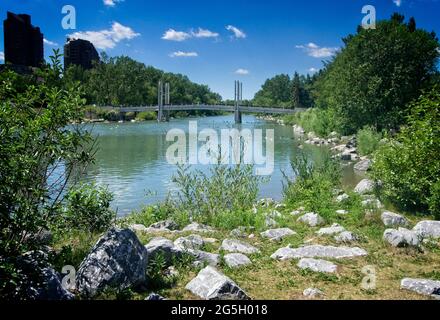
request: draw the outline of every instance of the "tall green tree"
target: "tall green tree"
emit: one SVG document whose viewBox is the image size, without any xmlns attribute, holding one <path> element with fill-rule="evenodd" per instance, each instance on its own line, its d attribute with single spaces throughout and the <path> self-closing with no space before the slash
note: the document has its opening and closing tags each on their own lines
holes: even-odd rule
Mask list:
<svg viewBox="0 0 440 320">
<path fill-rule="evenodd" d="M 292 107 L 295 108 L 300 108 L 301 106 L 300 100 L 301 88 L 300 76 L 299 75 L 296 71 L 295 73 L 292 82 Z"/>
<path fill-rule="evenodd" d="M 405 25 L 404 17 L 398 14 L 394 14 L 391 20 L 377 22 L 376 29 L 359 29 L 357 34 L 348 36 L 344 40 L 345 45 L 332 61 L 326 65 L 325 72 L 320 76 L 315 87 L 317 107 L 332 109 L 338 117 L 338 127 L 342 133 L 354 133 L 359 129 L 365 126 L 373 126 L 378 130 L 396 128 L 404 121 L 404 115 L 407 114 L 406 105 L 420 95 L 422 89 L 431 82 L 431 78 L 435 75 L 439 54 L 439 43 L 434 33 L 419 29 L 415 29 L 415 20 Z"/>
</svg>

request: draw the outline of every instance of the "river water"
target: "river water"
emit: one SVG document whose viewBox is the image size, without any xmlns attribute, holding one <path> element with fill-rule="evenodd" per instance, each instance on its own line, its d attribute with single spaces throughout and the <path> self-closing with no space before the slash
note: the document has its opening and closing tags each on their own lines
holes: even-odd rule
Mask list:
<svg viewBox="0 0 440 320">
<path fill-rule="evenodd" d="M 174 143 L 166 141 L 166 135 L 169 130 L 180 129 L 187 133 L 189 132 L 189 121 L 196 121 L 199 132 L 207 128 L 216 130 L 219 134 L 222 129 L 236 128 L 241 129 L 263 129 L 263 138 L 267 129 L 274 129 L 274 169 L 269 181 L 261 186 L 260 197 L 272 197 L 277 200 L 282 200 L 283 171 L 292 176 L 289 160 L 299 152 L 303 152 L 313 158 L 320 157 L 324 149 L 306 145 L 303 149 L 299 148 L 300 143 L 294 136 L 292 127 L 279 125 L 275 123 L 259 119 L 253 116 L 244 116 L 242 125 L 235 125 L 233 116 L 227 115 L 214 117 L 175 119 L 167 123 L 148 122 L 136 123 L 104 123 L 90 125 L 86 128 L 97 138 L 98 149 L 95 163 L 88 168 L 85 174 L 86 181 L 93 181 L 98 185 L 106 186 L 114 195 L 113 208 L 122 216 L 140 208 L 145 205 L 155 203 L 164 199 L 168 193 L 174 191 L 175 187 L 172 182 L 172 177 L 176 171 L 176 166 L 168 163 L 166 156 L 167 149 Z M 344 166 L 343 173 L 343 185 L 354 186 L 362 177 L 356 175 L 351 166 Z M 191 168 L 205 170 L 209 168 L 205 165 L 196 165 Z M 264 148 L 262 155 L 266 153 L 264 144 L 262 147 L 254 146 L 254 148 Z"/>
</svg>

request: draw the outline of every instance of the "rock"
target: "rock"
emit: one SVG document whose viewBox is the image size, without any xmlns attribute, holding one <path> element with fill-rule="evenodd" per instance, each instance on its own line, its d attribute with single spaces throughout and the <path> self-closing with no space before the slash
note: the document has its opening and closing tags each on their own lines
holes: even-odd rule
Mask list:
<svg viewBox="0 0 440 320">
<path fill-rule="evenodd" d="M 351 152 L 351 150 L 346 150 L 342 152 L 340 157 L 341 157 L 342 162 L 343 161 L 354 161 L 356 155 Z"/>
<path fill-rule="evenodd" d="M 266 217 L 265 218 L 265 226 L 269 228 L 273 228 L 278 226 L 278 224 L 275 220 L 268 216 Z"/>
<path fill-rule="evenodd" d="M 189 250 L 198 250 L 202 248 L 203 248 L 204 244 L 205 244 L 203 239 L 201 236 L 197 235 L 191 235 L 187 237 L 181 237 L 174 241 L 174 246 L 183 251 Z"/>
<path fill-rule="evenodd" d="M 238 268 L 252 264 L 251 260 L 245 255 L 240 253 L 234 253 L 226 255 L 225 254 L 224 258 L 226 265 L 231 268 Z"/>
<path fill-rule="evenodd" d="M 339 243 L 347 243 L 347 244 L 358 241 L 359 240 L 358 236 L 357 236 L 351 232 L 347 231 L 345 231 L 337 235 L 333 238 Z"/>
<path fill-rule="evenodd" d="M 268 198 L 264 199 L 260 199 L 258 203 L 258 205 L 259 205 L 263 207 L 269 207 L 275 204 L 276 202 L 271 198 Z"/>
<path fill-rule="evenodd" d="M 298 125 L 294 125 L 293 128 L 294 135 L 297 136 L 301 137 L 305 135 L 305 131 L 302 127 Z"/>
<path fill-rule="evenodd" d="M 145 248 L 140 242 L 133 231 L 129 230 L 112 229 L 100 239 L 80 266 L 76 276 L 76 289 L 83 295 L 90 298 L 108 288 L 124 289 L 138 286 L 146 282 L 146 270 L 148 258 L 148 254 Z"/>
<path fill-rule="evenodd" d="M 74 299 L 74 295 L 65 288 L 63 287 L 60 276 L 50 265 L 48 261 L 48 255 L 42 251 L 31 251 L 24 254 L 17 258 L 17 272 L 20 281 L 16 284 L 14 292 L 17 296 L 17 299 L 24 299 L 32 301 L 49 301 L 70 300 Z M 2 258 L 0 256 L 0 264 L 3 264 Z"/>
<path fill-rule="evenodd" d="M 343 202 L 349 199 L 349 195 L 345 193 L 341 195 L 339 195 L 336 199 L 336 201 L 339 203 Z"/>
<path fill-rule="evenodd" d="M 238 227 L 230 232 L 230 236 L 232 237 L 241 238 L 247 238 L 246 227 Z"/>
<path fill-rule="evenodd" d="M 413 230 L 422 237 L 425 238 L 430 238 L 439 239 L 440 237 L 440 221 L 421 221 L 415 226 Z"/>
<path fill-rule="evenodd" d="M 153 224 L 149 227 L 155 229 L 161 229 L 176 230 L 178 229 L 178 225 L 172 220 L 165 220 Z"/>
<path fill-rule="evenodd" d="M 339 259 L 360 257 L 368 255 L 366 251 L 360 248 L 356 247 L 351 248 L 349 247 L 336 247 L 332 246 L 312 245 L 302 247 L 293 249 L 289 247 L 282 248 L 275 252 L 271 257 L 271 258 L 279 260 L 284 260 L 306 258 L 324 258 Z"/>
<path fill-rule="evenodd" d="M 184 228 L 182 231 L 185 232 L 199 232 L 201 233 L 212 232 L 216 231 L 214 229 L 208 226 L 202 224 L 196 223 L 192 223 Z"/>
<path fill-rule="evenodd" d="M 361 161 L 356 164 L 355 163 L 354 169 L 358 171 L 362 171 L 364 172 L 369 170 L 371 166 L 372 162 L 370 159 L 366 159 Z"/>
<path fill-rule="evenodd" d="M 179 275 L 179 271 L 173 266 L 169 266 L 164 272 L 164 276 L 170 278 L 177 278 Z"/>
<path fill-rule="evenodd" d="M 272 229 L 261 233 L 261 235 L 263 238 L 267 238 L 271 240 L 272 241 L 280 241 L 286 237 L 297 234 L 297 233 L 292 230 L 288 228 L 283 228 L 279 229 Z"/>
<path fill-rule="evenodd" d="M 392 229 L 387 229 L 384 233 L 384 240 L 388 242 L 390 244 L 395 247 L 406 247 L 411 246 L 416 247 L 420 246 L 420 239 L 417 233 L 404 228 L 399 228 L 398 230 Z"/>
<path fill-rule="evenodd" d="M 327 228 L 323 228 L 316 232 L 317 234 L 321 236 L 326 235 L 332 235 L 339 234 L 347 230 L 343 227 L 338 224 L 333 224 L 332 226 Z"/>
<path fill-rule="evenodd" d="M 305 297 L 312 298 L 316 298 L 321 297 L 325 295 L 322 291 L 316 288 L 309 288 L 305 290 L 304 290 L 303 294 Z"/>
<path fill-rule="evenodd" d="M 325 223 L 324 219 L 322 217 L 315 213 L 308 213 L 298 219 L 298 222 L 302 222 L 309 225 L 309 226 L 314 227 L 319 226 Z"/>
<path fill-rule="evenodd" d="M 389 227 L 404 226 L 408 225 L 408 220 L 404 217 L 398 214 L 388 211 L 386 211 L 382 213 L 381 218 L 385 226 Z"/>
<path fill-rule="evenodd" d="M 378 208 L 380 209 L 384 207 L 383 206 L 381 202 L 377 199 L 365 199 L 367 200 L 363 200 L 361 203 L 363 207 Z"/>
<path fill-rule="evenodd" d="M 154 293 L 150 294 L 146 299 L 145 297 L 145 301 L 161 301 L 166 300 L 165 298 L 157 294 Z"/>
<path fill-rule="evenodd" d="M 218 240 L 214 238 L 203 238 L 203 240 L 205 243 L 214 244 L 218 242 Z"/>
<path fill-rule="evenodd" d="M 140 224 L 134 224 L 129 226 L 129 229 L 135 232 L 139 232 L 143 233 L 141 232 L 147 233 L 148 231 L 148 227 L 147 229 L 144 225 Z"/>
<path fill-rule="evenodd" d="M 219 249 L 229 252 L 237 253 L 252 254 L 260 253 L 260 250 L 249 244 L 238 240 L 229 239 L 225 239 L 222 244 L 221 248 Z"/>
<path fill-rule="evenodd" d="M 417 293 L 423 295 L 430 296 L 435 299 L 440 300 L 440 281 L 431 280 L 423 279 L 414 279 L 406 278 L 401 281 L 401 289 L 409 290 Z"/>
<path fill-rule="evenodd" d="M 175 245 L 172 241 L 162 237 L 158 237 L 152 239 L 145 247 L 148 253 L 148 260 L 155 260 L 160 254 L 162 258 L 164 258 L 167 264 L 171 264 L 174 258 L 181 257 L 183 250 Z"/>
<path fill-rule="evenodd" d="M 339 215 L 347 215 L 348 213 L 348 211 L 344 210 L 338 210 L 335 212 Z"/>
<path fill-rule="evenodd" d="M 304 258 L 299 261 L 299 262 L 297 266 L 301 269 L 303 269 L 310 270 L 314 272 L 329 273 L 336 273 L 337 271 L 337 266 L 331 262 L 325 261 L 326 260 L 321 260 L 309 258 Z"/>
<path fill-rule="evenodd" d="M 192 251 L 187 252 L 195 258 L 194 266 L 203 266 L 206 264 L 214 267 L 219 265 L 220 263 L 220 255 L 199 250 L 190 250 Z"/>
<path fill-rule="evenodd" d="M 196 278 L 187 284 L 186 289 L 190 291 L 195 295 L 206 300 L 249 300 L 249 298 L 246 294 L 237 284 L 214 268 L 209 266 L 200 271 Z"/>
<path fill-rule="evenodd" d="M 364 179 L 355 187 L 354 191 L 359 194 L 368 194 L 373 192 L 375 187 L 375 183 L 371 180 L 367 179 Z"/>
<path fill-rule="evenodd" d="M 290 215 L 294 216 L 298 216 L 302 214 L 304 212 L 297 210 L 295 210 L 291 212 Z"/>
</svg>

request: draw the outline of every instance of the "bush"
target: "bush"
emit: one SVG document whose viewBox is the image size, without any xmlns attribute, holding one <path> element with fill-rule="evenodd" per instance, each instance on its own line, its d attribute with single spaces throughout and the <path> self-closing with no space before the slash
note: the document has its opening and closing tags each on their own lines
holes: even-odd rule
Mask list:
<svg viewBox="0 0 440 320">
<path fill-rule="evenodd" d="M 110 204 L 114 196 L 105 188 L 84 184 L 69 190 L 66 196 L 66 209 L 65 216 L 67 224 L 72 228 L 76 230 L 83 230 L 91 232 L 103 232 L 109 229 L 113 223 L 115 218 L 115 213 L 110 208 Z"/>
<path fill-rule="evenodd" d="M 364 127 L 364 128 L 358 131 L 357 136 L 358 152 L 363 156 L 369 155 L 375 152 L 379 146 L 382 136 L 381 134 L 371 127 Z"/>
<path fill-rule="evenodd" d="M 374 178 L 382 182 L 384 195 L 397 205 L 405 209 L 418 210 L 428 210 L 440 219 L 440 209 L 439 205 L 440 193 L 440 163 L 439 159 L 440 149 L 440 92 L 438 86 L 431 91 L 422 95 L 418 100 L 410 106 L 411 114 L 408 118 L 408 126 L 398 135 L 396 140 L 379 148 L 375 156 L 373 171 Z"/>
<path fill-rule="evenodd" d="M 149 111 L 151 112 L 144 111 L 146 112 L 141 112 L 136 116 L 136 120 L 139 121 L 147 121 L 156 120 L 157 118 L 156 114 L 157 113 Z"/>
<path fill-rule="evenodd" d="M 310 109 L 303 112 L 296 113 L 292 115 L 286 116 L 284 119 L 285 123 L 293 125 L 294 124 L 301 126 L 306 132 L 313 132 L 320 136 L 324 137 L 329 135 L 332 131 L 337 131 L 337 126 L 335 122 L 335 118 L 331 110 L 317 109 Z"/>
<path fill-rule="evenodd" d="M 333 201 L 334 195 L 334 189 L 340 186 L 341 171 L 338 163 L 331 158 L 330 154 L 326 154 L 323 159 L 312 161 L 304 153 L 292 159 L 291 164 L 294 174 L 293 179 L 288 177 L 284 172 L 284 197 L 287 204 L 294 206 L 305 206 L 306 209 L 320 214 L 324 216 L 329 216 L 333 214 L 335 210 Z"/>
</svg>

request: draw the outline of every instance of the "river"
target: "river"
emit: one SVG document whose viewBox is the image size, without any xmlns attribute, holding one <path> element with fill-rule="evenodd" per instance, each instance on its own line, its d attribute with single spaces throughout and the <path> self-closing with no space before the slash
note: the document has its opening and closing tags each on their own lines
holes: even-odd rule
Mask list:
<svg viewBox="0 0 440 320">
<path fill-rule="evenodd" d="M 304 152 L 311 157 L 319 157 L 323 152 L 321 148 L 312 146 L 305 146 L 302 150 L 298 140 L 294 137 L 292 127 L 265 121 L 252 116 L 244 115 L 242 125 L 235 125 L 233 116 L 227 116 L 175 119 L 167 123 L 148 122 L 134 123 L 103 123 L 88 125 L 87 129 L 97 138 L 97 145 L 98 149 L 95 163 L 89 166 L 85 174 L 85 180 L 94 182 L 98 185 L 107 186 L 114 195 L 113 208 L 122 216 L 139 209 L 144 205 L 156 203 L 164 199 L 170 191 L 176 190 L 171 179 L 176 170 L 176 166 L 168 163 L 165 152 L 172 143 L 166 141 L 166 133 L 172 129 L 181 129 L 188 134 L 189 128 L 189 121 L 197 121 L 198 131 L 208 128 L 218 131 L 228 128 L 251 129 L 274 130 L 274 169 L 269 181 L 261 186 L 260 197 L 272 197 L 276 200 L 282 200 L 283 170 L 291 176 L 290 158 L 299 152 Z M 362 177 L 354 174 L 352 166 L 344 166 L 343 173 L 343 185 L 354 186 Z M 192 167 L 207 171 L 207 166 L 197 165 Z"/>
</svg>

